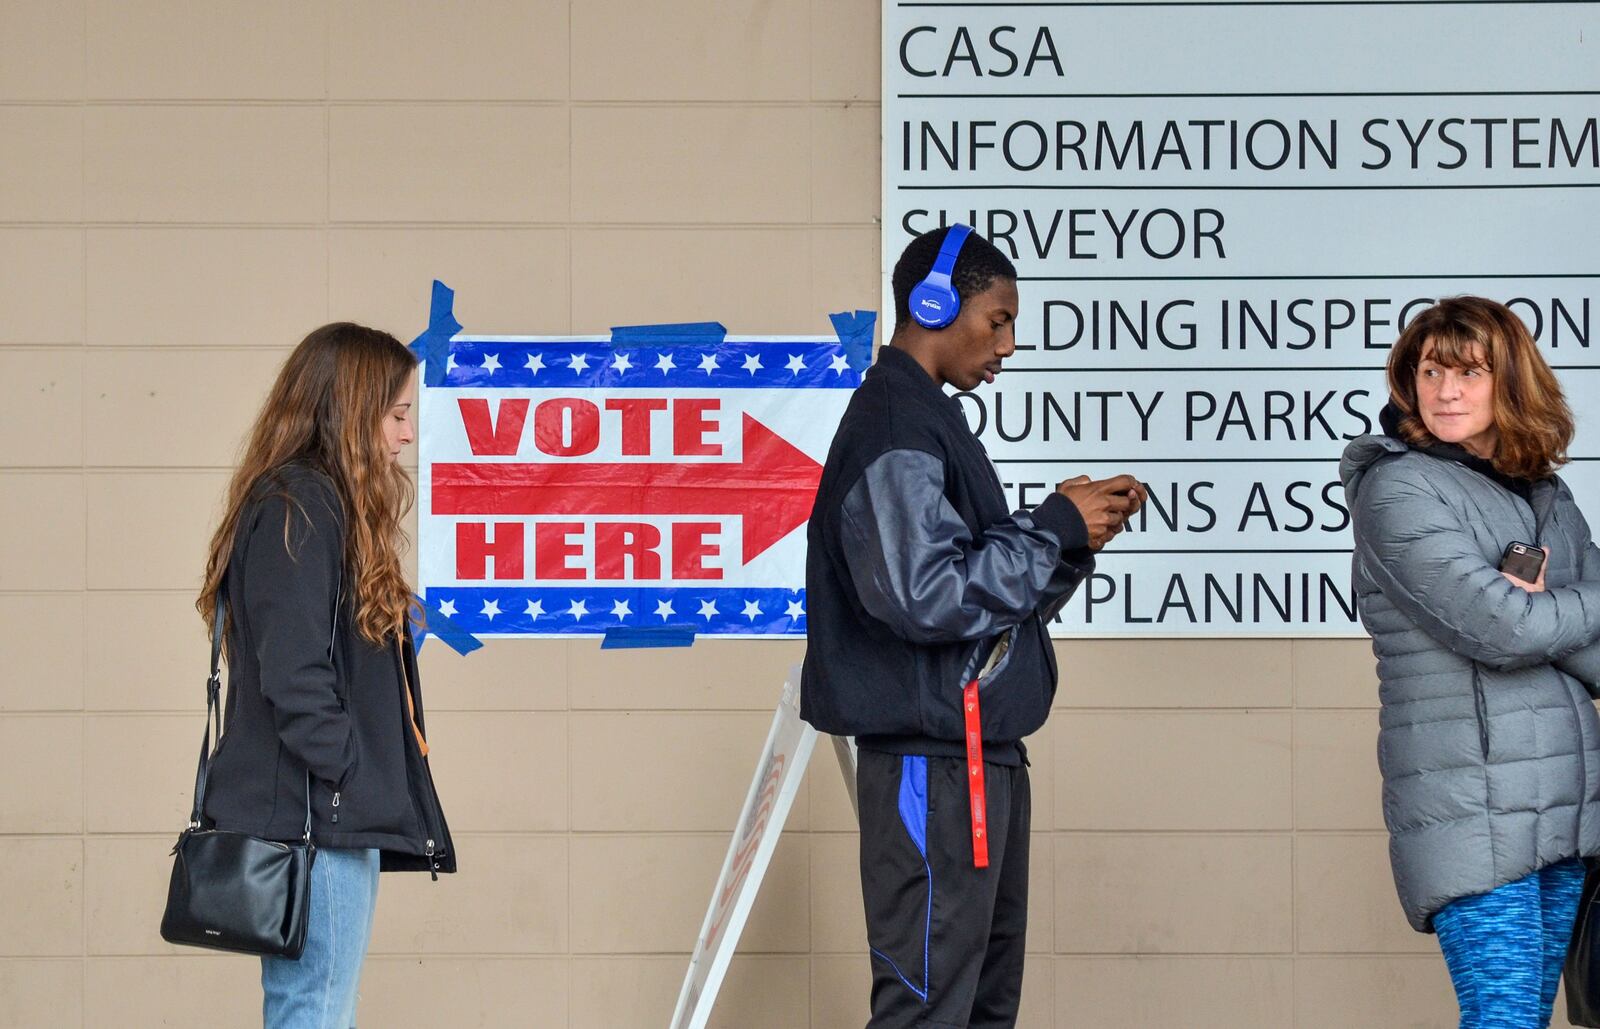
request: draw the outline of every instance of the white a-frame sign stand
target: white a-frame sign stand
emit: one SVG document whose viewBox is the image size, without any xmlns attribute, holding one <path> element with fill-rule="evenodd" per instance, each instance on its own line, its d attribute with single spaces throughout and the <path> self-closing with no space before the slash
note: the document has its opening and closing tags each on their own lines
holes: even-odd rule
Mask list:
<svg viewBox="0 0 1600 1029">
<path fill-rule="evenodd" d="M 669 1029 L 705 1029 L 719 989 L 767 869 L 816 742 L 817 731 L 799 717 L 800 667 L 790 670 L 756 773 L 746 798 L 689 965 Z M 834 737 L 836 752 L 854 805 L 855 763 L 852 741 Z"/>
</svg>

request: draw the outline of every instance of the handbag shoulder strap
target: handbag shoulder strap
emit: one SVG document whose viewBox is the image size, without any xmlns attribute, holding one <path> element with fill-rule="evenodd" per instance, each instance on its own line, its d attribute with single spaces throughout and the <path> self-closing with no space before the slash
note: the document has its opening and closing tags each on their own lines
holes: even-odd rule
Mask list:
<svg viewBox="0 0 1600 1029">
<path fill-rule="evenodd" d="M 207 711 L 194 788 L 194 801 L 189 822 L 189 829 L 201 829 L 203 804 L 212 756 L 212 730 L 214 724 L 218 743 L 222 734 L 220 691 L 220 661 L 225 618 L 225 575 L 218 585 L 212 623 L 210 664 L 206 687 Z M 342 566 L 339 586 L 336 591 L 328 658 L 333 659 L 337 634 L 338 616 L 342 600 Z M 303 839 L 309 842 L 311 823 L 310 777 L 309 766 L 306 771 L 305 800 L 305 813 Z"/>
<path fill-rule="evenodd" d="M 193 806 L 189 823 L 191 830 L 200 828 L 212 746 L 212 730 L 214 724 L 218 741 L 221 735 L 220 680 L 220 659 L 225 616 L 223 585 L 219 583 L 217 591 L 212 624 L 209 673 L 206 683 L 207 708 L 205 726 L 196 774 Z"/>
</svg>

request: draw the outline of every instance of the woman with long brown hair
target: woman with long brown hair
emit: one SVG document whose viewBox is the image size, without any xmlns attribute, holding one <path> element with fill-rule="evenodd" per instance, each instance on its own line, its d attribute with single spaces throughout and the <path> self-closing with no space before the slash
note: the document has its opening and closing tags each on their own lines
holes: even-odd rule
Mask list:
<svg viewBox="0 0 1600 1029">
<path fill-rule="evenodd" d="M 1387 362 L 1390 403 L 1380 418 L 1386 435 L 1360 437 L 1347 447 L 1341 467 L 1354 530 L 1353 578 L 1360 612 L 1378 660 L 1381 708 L 1378 752 L 1393 874 L 1403 908 L 1416 931 L 1437 933 L 1459 999 L 1462 1027 L 1547 1027 L 1584 877 L 1581 858 L 1600 853 L 1600 723 L 1590 697 L 1600 685 L 1600 558 L 1585 520 L 1555 469 L 1564 464 L 1575 426 L 1558 382 L 1523 323 L 1504 305 L 1473 296 L 1445 299 L 1407 324 Z"/>
<path fill-rule="evenodd" d="M 226 618 L 225 643 L 229 672 L 224 727 L 212 764 L 203 817 L 214 826 L 287 841 L 301 838 L 308 801 L 315 846 L 307 942 L 301 959 L 262 958 L 266 1029 L 343 1029 L 354 1024 L 357 985 L 368 942 L 380 870 L 454 871 L 456 857 L 432 781 L 410 622 L 414 601 L 401 567 L 402 518 L 414 499 L 414 487 L 398 458 L 412 441 L 417 362 L 407 348 L 385 332 L 339 322 L 311 332 L 286 360 L 256 420 L 210 548 L 198 609 L 209 622 L 220 599 Z"/>
</svg>

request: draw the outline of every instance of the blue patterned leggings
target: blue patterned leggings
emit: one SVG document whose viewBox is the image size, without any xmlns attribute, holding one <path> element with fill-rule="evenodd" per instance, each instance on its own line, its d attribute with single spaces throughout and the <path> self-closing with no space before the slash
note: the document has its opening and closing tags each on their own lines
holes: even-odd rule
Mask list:
<svg viewBox="0 0 1600 1029">
<path fill-rule="evenodd" d="M 1433 921 L 1461 1009 L 1460 1029 L 1543 1029 L 1550 1025 L 1551 1013 L 1586 873 L 1582 862 L 1568 859 L 1483 894 L 1457 899 L 1435 914 Z"/>
</svg>

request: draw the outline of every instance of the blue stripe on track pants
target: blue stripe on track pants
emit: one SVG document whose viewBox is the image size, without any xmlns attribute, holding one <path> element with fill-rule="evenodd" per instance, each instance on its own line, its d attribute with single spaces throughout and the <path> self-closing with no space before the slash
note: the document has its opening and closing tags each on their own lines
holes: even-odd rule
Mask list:
<svg viewBox="0 0 1600 1029">
<path fill-rule="evenodd" d="M 1583 863 L 1568 859 L 1483 894 L 1456 899 L 1435 914 L 1433 921 L 1461 1009 L 1460 1029 L 1543 1029 L 1550 1025 L 1551 1014 L 1585 876 Z"/>
</svg>

